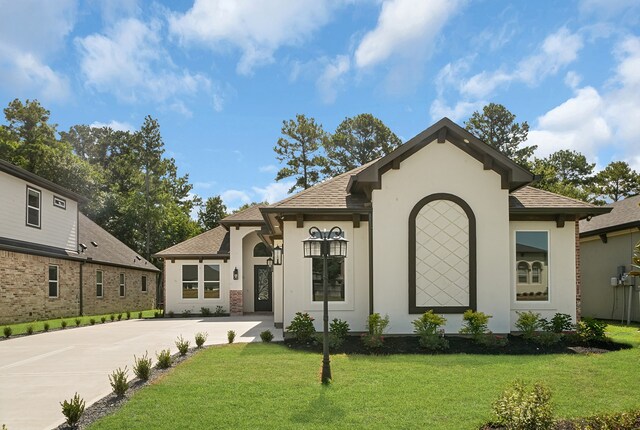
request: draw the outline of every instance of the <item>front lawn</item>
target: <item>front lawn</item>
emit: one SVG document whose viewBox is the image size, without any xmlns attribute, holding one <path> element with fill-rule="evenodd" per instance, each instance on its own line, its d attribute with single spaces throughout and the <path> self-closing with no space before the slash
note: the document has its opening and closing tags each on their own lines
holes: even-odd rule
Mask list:
<svg viewBox="0 0 640 430">
<path fill-rule="evenodd" d="M 209 348 L 176 367 L 172 373 L 134 395 L 131 401 L 114 414 L 94 424 L 91 429 L 258 428 L 397 428 L 472 429 L 491 419 L 491 405 L 505 387 L 517 378 L 528 382 L 543 381 L 551 388 L 556 416 L 567 418 L 639 408 L 640 400 L 635 389 L 640 385 L 639 358 L 640 333 L 636 327 L 610 326 L 610 334 L 617 340 L 633 344 L 634 348 L 600 355 L 539 355 L 535 356 L 481 355 L 400 355 L 380 356 L 340 355 L 332 356 L 333 384 L 326 387 L 319 385 L 320 354 L 290 350 L 282 344 L 236 344 Z"/>
</svg>

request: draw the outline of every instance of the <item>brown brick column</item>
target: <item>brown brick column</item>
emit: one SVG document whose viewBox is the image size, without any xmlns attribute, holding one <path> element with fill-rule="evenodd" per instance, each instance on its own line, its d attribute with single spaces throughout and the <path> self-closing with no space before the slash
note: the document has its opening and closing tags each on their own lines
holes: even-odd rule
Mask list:
<svg viewBox="0 0 640 430">
<path fill-rule="evenodd" d="M 580 218 L 576 217 L 575 224 L 575 248 L 576 282 L 576 322 L 581 320 L 581 283 L 580 260 L 580 252 L 579 229 L 579 219 Z"/>
<path fill-rule="evenodd" d="M 243 316 L 243 290 L 230 290 L 230 314 L 233 316 Z"/>
</svg>

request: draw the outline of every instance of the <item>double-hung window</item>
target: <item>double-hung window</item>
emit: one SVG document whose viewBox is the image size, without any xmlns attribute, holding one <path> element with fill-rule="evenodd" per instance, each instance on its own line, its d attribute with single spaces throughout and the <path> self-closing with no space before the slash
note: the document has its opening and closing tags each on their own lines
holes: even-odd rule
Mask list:
<svg viewBox="0 0 640 430">
<path fill-rule="evenodd" d="M 198 265 L 182 265 L 182 299 L 198 299 Z"/>
<path fill-rule="evenodd" d="M 58 297 L 59 291 L 59 267 L 56 265 L 49 265 L 48 270 L 48 294 L 50 298 L 54 298 Z"/>
<path fill-rule="evenodd" d="M 96 297 L 103 297 L 103 271 L 97 269 L 96 274 Z"/>
<path fill-rule="evenodd" d="M 41 192 L 35 188 L 27 187 L 26 225 L 37 228 L 41 228 Z"/>
<path fill-rule="evenodd" d="M 516 231 L 516 259 L 517 264 L 516 269 L 516 301 L 549 301 L 549 233 L 546 231 Z"/>
<path fill-rule="evenodd" d="M 220 299 L 220 265 L 214 265 L 204 264 L 204 299 Z"/>
</svg>

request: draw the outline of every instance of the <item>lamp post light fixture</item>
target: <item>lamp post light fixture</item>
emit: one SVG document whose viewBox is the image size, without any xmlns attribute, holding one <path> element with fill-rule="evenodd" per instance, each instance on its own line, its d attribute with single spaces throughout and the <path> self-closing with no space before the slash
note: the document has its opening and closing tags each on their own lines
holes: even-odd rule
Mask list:
<svg viewBox="0 0 640 430">
<path fill-rule="evenodd" d="M 273 268 L 274 262 L 273 258 L 269 257 L 270 258 L 267 258 L 266 262 L 269 269 L 270 270 L 274 269 Z"/>
<path fill-rule="evenodd" d="M 328 384 L 332 379 L 330 366 L 328 334 L 329 334 L 328 301 L 328 277 L 327 262 L 328 258 L 345 258 L 347 254 L 347 241 L 344 237 L 342 229 L 336 226 L 327 231 L 322 231 L 318 228 L 314 226 L 309 229 L 310 237 L 303 241 L 304 258 L 322 258 L 323 262 L 323 360 L 321 378 L 322 384 Z"/>
</svg>

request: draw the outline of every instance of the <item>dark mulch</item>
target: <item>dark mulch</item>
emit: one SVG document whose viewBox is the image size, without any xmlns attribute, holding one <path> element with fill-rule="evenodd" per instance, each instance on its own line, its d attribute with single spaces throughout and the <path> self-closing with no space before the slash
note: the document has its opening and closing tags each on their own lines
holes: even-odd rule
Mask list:
<svg viewBox="0 0 640 430">
<path fill-rule="evenodd" d="M 632 348 L 629 344 L 615 342 L 611 340 L 587 343 L 581 341 L 570 335 L 565 337 L 559 342 L 550 346 L 544 346 L 528 341 L 517 335 L 506 335 L 508 342 L 505 346 L 491 345 L 479 345 L 469 338 L 460 336 L 446 336 L 450 347 L 444 351 L 433 351 L 422 348 L 419 344 L 417 336 L 386 336 L 382 348 L 372 349 L 366 347 L 359 336 L 352 335 L 347 337 L 342 346 L 330 350 L 331 354 L 373 354 L 378 355 L 401 354 L 477 354 L 532 355 L 566 353 L 570 354 L 581 353 L 590 353 L 614 351 Z M 299 343 L 294 339 L 288 339 L 284 342 L 289 348 L 314 352 L 322 352 L 322 342 Z"/>
</svg>

